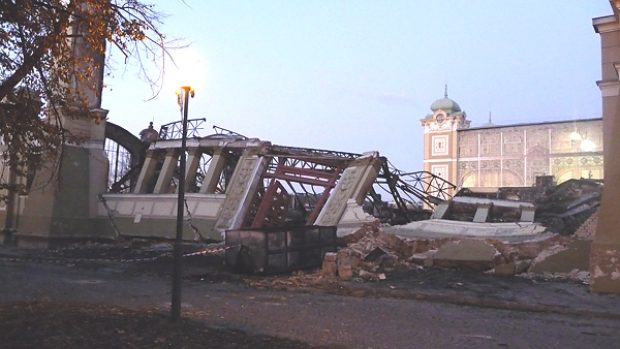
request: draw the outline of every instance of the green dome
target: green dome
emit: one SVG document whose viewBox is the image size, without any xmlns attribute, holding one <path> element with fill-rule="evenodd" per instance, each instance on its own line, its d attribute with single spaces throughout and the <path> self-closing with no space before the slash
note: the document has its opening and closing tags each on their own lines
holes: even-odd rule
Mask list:
<svg viewBox="0 0 620 349">
<path fill-rule="evenodd" d="M 431 104 L 431 109 L 434 113 L 435 111 L 440 110 L 447 112 L 449 115 L 457 112 L 461 112 L 460 106 L 453 100 L 448 97 L 447 85 L 445 85 L 444 98 L 437 100 Z"/>
<path fill-rule="evenodd" d="M 448 112 L 446 113 L 450 114 L 457 112 L 460 112 L 461 110 L 460 106 L 454 101 L 446 96 L 447 97 L 437 100 L 431 104 L 431 110 L 434 112 L 438 110 L 442 110 Z"/>
</svg>

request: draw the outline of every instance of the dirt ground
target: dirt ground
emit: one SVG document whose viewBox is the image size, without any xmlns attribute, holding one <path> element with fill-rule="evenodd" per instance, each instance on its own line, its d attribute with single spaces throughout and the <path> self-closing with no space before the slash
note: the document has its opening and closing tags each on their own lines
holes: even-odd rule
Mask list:
<svg viewBox="0 0 620 349">
<path fill-rule="evenodd" d="M 160 307 L 141 306 L 137 308 L 87 302 L 54 299 L 44 296 L 31 301 L 0 302 L 0 348 L 7 348 L 290 348 L 294 349 L 319 348 L 298 341 L 272 336 L 256 335 L 233 329 L 210 327 L 203 322 L 194 320 L 186 312 L 180 321 L 172 322 L 169 314 Z M 138 240 L 130 240 L 114 244 L 102 243 L 75 244 L 64 248 L 48 250 L 20 250 L 13 248 L 3 249 L 10 254 L 4 256 L 5 261 L 35 265 L 57 264 L 72 268 L 76 267 L 93 270 L 119 268 L 128 275 L 143 274 L 162 276 L 169 276 L 170 270 L 172 245 L 167 242 L 158 242 Z M 193 264 L 208 265 L 212 275 L 222 275 L 222 280 L 242 282 L 241 277 L 228 272 L 222 263 L 222 254 L 186 258 L 186 273 Z M 205 247 L 191 244 L 184 247 L 188 253 Z M 201 277 L 189 274 L 185 279 L 195 279 Z"/>
<path fill-rule="evenodd" d="M 37 301 L 33 302 L 0 303 L 0 346 L 4 348 L 77 348 L 107 349 L 112 348 L 283 348 L 304 349 L 313 347 L 297 341 L 268 336 L 252 335 L 236 330 L 209 328 L 204 323 L 185 318 L 177 322 L 171 322 L 167 314 L 147 309 L 135 310 L 113 306 L 68 302 Z"/>
<path fill-rule="evenodd" d="M 426 269 L 391 272 L 383 282 L 326 280 L 311 271 L 274 276 L 255 276 L 231 273 L 222 263 L 222 254 L 200 254 L 184 258 L 182 322 L 175 324 L 168 321 L 170 294 L 171 244 L 159 242 L 127 241 L 115 244 L 88 244 L 50 251 L 22 250 L 0 245 L 0 347 L 16 348 L 345 348 L 564 347 L 612 347 L 620 338 L 620 297 L 591 295 L 587 286 L 560 280 L 501 278 L 490 275 L 452 270 Z M 201 251 L 205 246 L 190 244 L 185 246 L 185 253 Z"/>
</svg>

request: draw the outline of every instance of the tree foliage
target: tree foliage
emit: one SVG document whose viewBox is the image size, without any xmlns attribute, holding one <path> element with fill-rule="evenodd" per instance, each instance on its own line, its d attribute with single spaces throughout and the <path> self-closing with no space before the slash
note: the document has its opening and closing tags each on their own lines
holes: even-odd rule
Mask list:
<svg viewBox="0 0 620 349">
<path fill-rule="evenodd" d="M 1 0 L 0 5 L 0 138 L 4 163 L 12 168 L 36 167 L 41 154 L 56 154 L 65 138 L 71 136 L 63 128 L 60 116 L 89 117 L 88 110 L 99 107 L 105 53 L 114 50 L 121 53 L 125 60 L 136 58 L 145 77 L 152 76 L 146 73 L 151 63 L 162 64 L 165 53 L 165 37 L 159 30 L 160 18 L 153 6 L 137 0 Z M 160 75 L 148 81 L 153 84 L 157 83 Z"/>
</svg>

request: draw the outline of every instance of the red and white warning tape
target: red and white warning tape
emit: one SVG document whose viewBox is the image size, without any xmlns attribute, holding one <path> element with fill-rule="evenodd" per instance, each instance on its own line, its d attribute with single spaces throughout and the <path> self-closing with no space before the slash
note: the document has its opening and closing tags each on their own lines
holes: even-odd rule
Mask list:
<svg viewBox="0 0 620 349">
<path fill-rule="evenodd" d="M 168 252 L 167 253 L 152 257 L 132 258 L 120 258 L 122 259 L 114 258 L 77 258 L 60 256 L 58 257 L 32 257 L 10 256 L 0 256 L 0 261 L 15 262 L 25 262 L 48 263 L 68 263 L 91 262 L 113 262 L 128 263 L 151 262 L 164 257 L 172 257 L 172 253 Z M 182 257 L 189 257 L 203 255 L 222 253 L 229 249 L 233 248 L 238 246 L 229 246 L 223 247 L 211 248 L 195 252 L 183 254 Z"/>
</svg>

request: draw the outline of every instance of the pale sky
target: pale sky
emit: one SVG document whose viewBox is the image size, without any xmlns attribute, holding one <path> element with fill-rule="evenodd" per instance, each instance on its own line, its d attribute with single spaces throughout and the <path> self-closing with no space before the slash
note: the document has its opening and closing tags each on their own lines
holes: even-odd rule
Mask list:
<svg viewBox="0 0 620 349">
<path fill-rule="evenodd" d="M 448 84 L 448 93 L 466 112 L 474 127 L 487 123 L 490 111 L 495 124 L 503 124 L 601 117 L 601 96 L 595 81 L 600 79 L 600 41 L 592 26 L 592 18 L 612 14 L 608 0 L 431 0 L 376 1 L 348 0 L 268 0 L 222 1 L 189 0 L 181 1 L 153 1 L 157 9 L 167 14 L 163 31 L 171 38 L 185 38 L 191 47 L 173 53 L 186 74 L 169 68 L 163 91 L 155 100 L 145 101 L 152 95 L 148 84 L 137 77 L 135 67 L 115 63 L 103 93 L 103 107 L 109 110 L 109 120 L 126 128 L 136 134 L 153 120 L 156 126 L 181 119 L 174 92 L 182 76 L 188 75 L 197 92 L 188 109 L 190 118 L 206 117 L 208 127 L 215 125 L 278 144 L 353 152 L 378 151 L 403 171 L 422 170 L 422 130 L 419 120 L 429 113 L 432 101 L 443 97 L 444 84 Z"/>
</svg>

